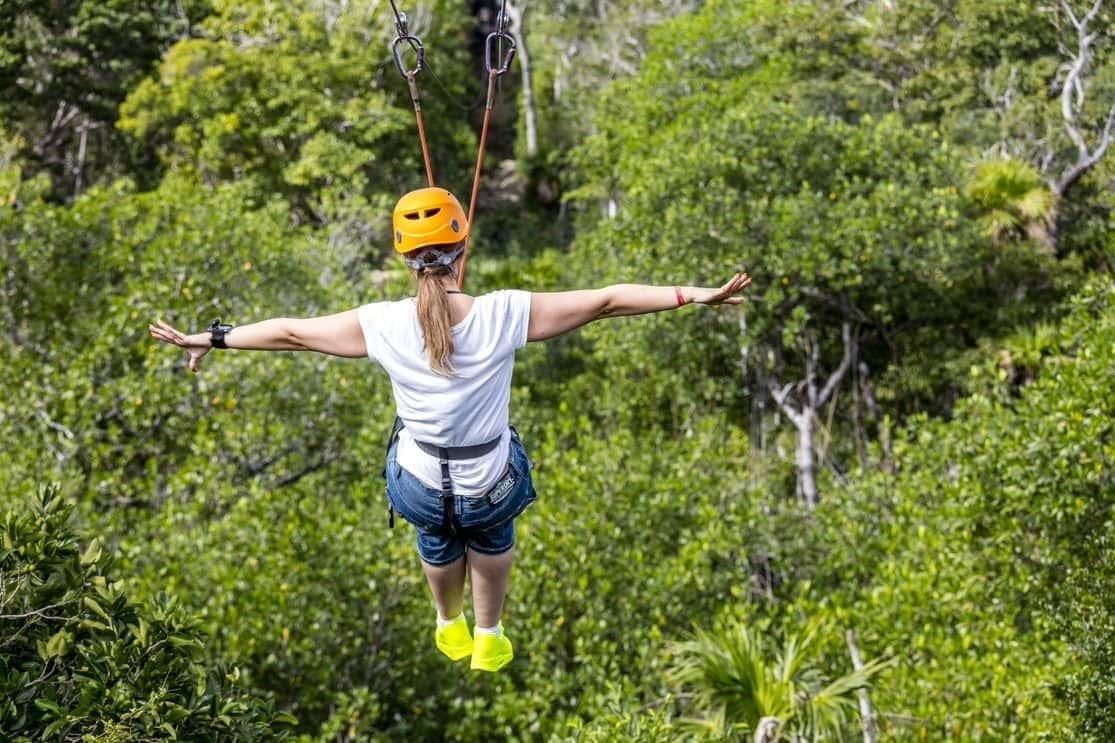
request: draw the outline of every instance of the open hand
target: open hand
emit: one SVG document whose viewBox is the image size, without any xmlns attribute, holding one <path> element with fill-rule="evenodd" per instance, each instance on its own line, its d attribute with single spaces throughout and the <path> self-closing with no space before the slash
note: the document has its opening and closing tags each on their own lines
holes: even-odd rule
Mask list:
<svg viewBox="0 0 1115 743">
<path fill-rule="evenodd" d="M 212 349 L 208 336 L 203 334 L 187 335 L 183 334 L 162 320 L 158 320 L 155 325 L 149 324 L 149 330 L 152 337 L 162 342 L 186 349 L 189 355 L 189 369 L 196 374 L 199 370 L 199 361 Z"/>
<path fill-rule="evenodd" d="M 720 288 L 695 288 L 691 299 L 693 303 L 712 305 L 738 305 L 744 300 L 739 294 L 752 283 L 749 274 L 740 272 L 736 274 Z"/>
</svg>

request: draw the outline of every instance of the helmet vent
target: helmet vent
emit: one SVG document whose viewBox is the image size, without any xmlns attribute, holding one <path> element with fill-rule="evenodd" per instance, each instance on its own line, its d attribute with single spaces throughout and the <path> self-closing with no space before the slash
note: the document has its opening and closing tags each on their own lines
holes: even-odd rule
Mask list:
<svg viewBox="0 0 1115 743">
<path fill-rule="evenodd" d="M 418 220 L 420 217 L 419 213 L 417 211 L 413 212 L 409 212 L 403 215 L 407 220 Z"/>
<path fill-rule="evenodd" d="M 441 207 L 429 209 L 424 212 L 424 216 L 427 218 L 437 215 L 441 211 Z"/>
</svg>

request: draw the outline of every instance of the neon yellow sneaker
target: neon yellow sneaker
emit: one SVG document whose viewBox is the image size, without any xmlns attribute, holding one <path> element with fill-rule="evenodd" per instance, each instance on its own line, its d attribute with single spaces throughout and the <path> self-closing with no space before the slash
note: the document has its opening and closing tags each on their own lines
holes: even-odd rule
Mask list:
<svg viewBox="0 0 1115 743">
<path fill-rule="evenodd" d="M 459 660 L 472 654 L 474 642 L 463 614 L 453 622 L 437 629 L 435 635 L 435 641 L 438 649 L 452 660 Z"/>
<path fill-rule="evenodd" d="M 511 641 L 503 634 L 501 622 L 499 635 L 480 633 L 475 636 L 471 665 L 471 669 L 492 672 L 497 672 L 509 663 L 514 655 Z"/>
</svg>

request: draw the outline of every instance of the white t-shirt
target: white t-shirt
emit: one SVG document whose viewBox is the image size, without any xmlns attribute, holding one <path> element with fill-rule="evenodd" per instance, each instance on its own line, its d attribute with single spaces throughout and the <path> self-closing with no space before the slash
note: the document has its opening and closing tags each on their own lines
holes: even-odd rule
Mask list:
<svg viewBox="0 0 1115 743">
<path fill-rule="evenodd" d="M 423 452 L 413 441 L 448 447 L 479 445 L 501 435 L 500 444 L 487 454 L 475 459 L 449 461 L 455 494 L 472 495 L 484 493 L 502 475 L 508 458 L 510 389 L 515 351 L 526 346 L 530 314 L 531 294 L 525 291 L 504 290 L 476 297 L 467 315 L 452 328 L 455 350 L 450 359 L 455 375 L 446 378 L 431 372 L 414 299 L 366 304 L 358 309 L 358 318 L 364 334 L 369 358 L 380 364 L 390 376 L 398 415 L 405 425 L 398 446 L 398 463 L 429 487 L 440 490 L 441 472 L 438 459 Z"/>
</svg>

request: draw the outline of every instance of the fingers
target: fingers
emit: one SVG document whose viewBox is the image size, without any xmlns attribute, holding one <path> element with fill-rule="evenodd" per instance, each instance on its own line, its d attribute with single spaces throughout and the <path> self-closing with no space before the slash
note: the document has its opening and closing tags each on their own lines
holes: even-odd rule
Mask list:
<svg viewBox="0 0 1115 743">
<path fill-rule="evenodd" d="M 167 323 L 161 319 L 156 321 L 156 324 L 148 324 L 149 334 L 157 340 L 172 345 L 189 348 L 189 344 L 185 336 Z M 194 373 L 198 373 L 200 356 L 190 353 L 189 357 L 188 366 L 189 370 Z"/>
<path fill-rule="evenodd" d="M 734 280 L 733 290 L 733 294 L 737 293 L 741 291 L 751 284 L 751 279 L 749 275 L 745 273 L 737 274 Z"/>
<path fill-rule="evenodd" d="M 751 284 L 751 277 L 746 273 L 737 273 L 723 286 L 721 291 L 726 298 L 731 298 Z M 730 304 L 738 304 L 740 301 L 734 301 Z"/>
<path fill-rule="evenodd" d="M 717 290 L 713 290 L 713 295 L 703 302 L 714 305 L 737 305 L 742 303 L 742 297 L 736 296 L 751 284 L 751 278 L 747 273 L 739 272 L 734 275 L 730 280 Z"/>
<path fill-rule="evenodd" d="M 156 325 L 149 324 L 149 331 L 152 337 L 166 343 L 181 346 L 186 345 L 185 337 L 177 330 L 162 320 L 158 320 Z"/>
<path fill-rule="evenodd" d="M 149 331 L 152 337 L 160 341 L 167 343 L 174 344 L 174 340 L 163 329 L 150 324 L 149 325 Z"/>
<path fill-rule="evenodd" d="M 185 336 L 163 320 L 159 320 L 158 323 L 161 329 L 171 338 L 172 338 L 174 343 L 178 345 L 183 345 L 185 341 Z"/>
</svg>

